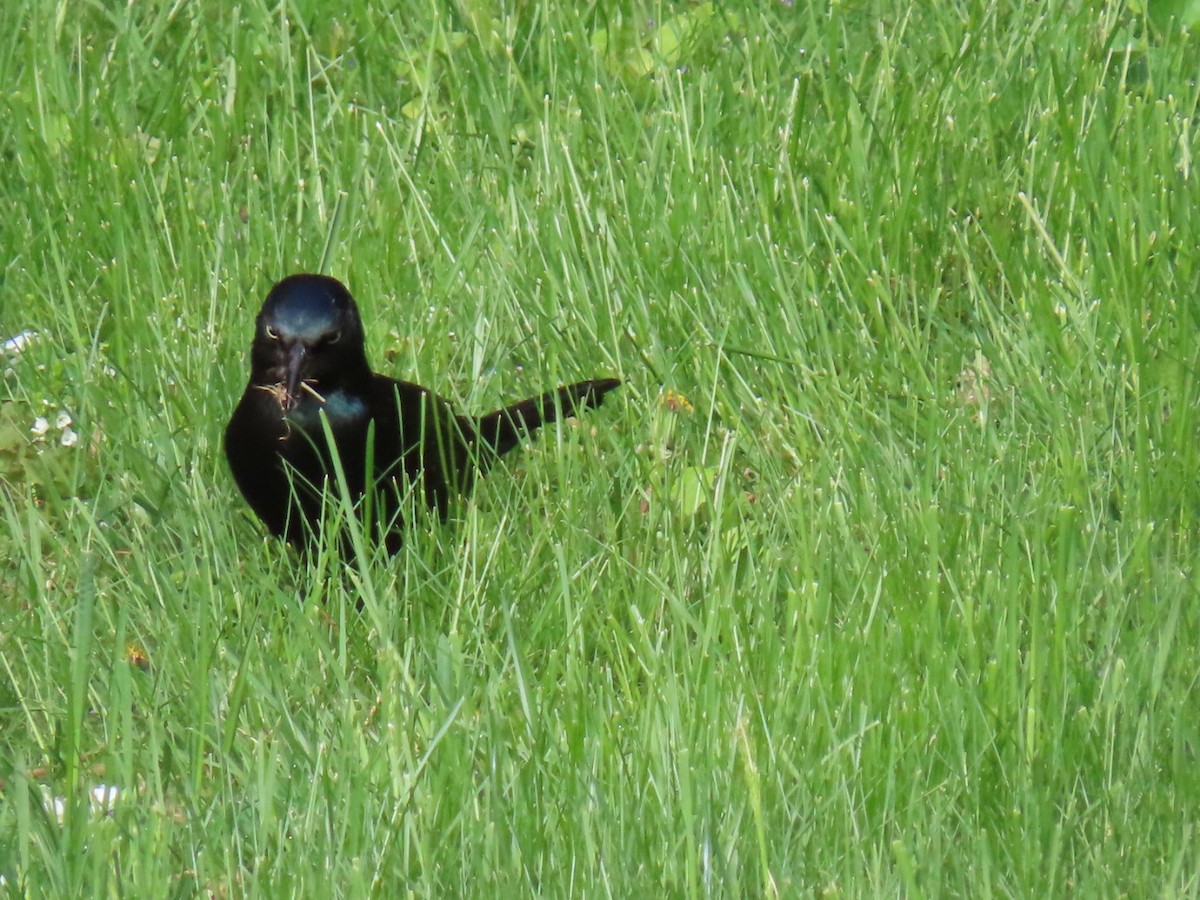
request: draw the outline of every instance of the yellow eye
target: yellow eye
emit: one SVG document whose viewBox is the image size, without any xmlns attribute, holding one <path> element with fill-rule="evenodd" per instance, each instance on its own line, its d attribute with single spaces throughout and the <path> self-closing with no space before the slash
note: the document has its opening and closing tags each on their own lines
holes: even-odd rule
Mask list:
<svg viewBox="0 0 1200 900">
<path fill-rule="evenodd" d="M 265 332 L 267 337 L 272 340 L 278 340 L 279 336 L 278 332 L 272 327 L 268 325 L 265 328 Z"/>
</svg>

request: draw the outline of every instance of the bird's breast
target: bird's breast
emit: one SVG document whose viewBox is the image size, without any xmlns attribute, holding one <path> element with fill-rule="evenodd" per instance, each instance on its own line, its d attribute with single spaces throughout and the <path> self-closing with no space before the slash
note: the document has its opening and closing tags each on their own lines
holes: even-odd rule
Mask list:
<svg viewBox="0 0 1200 900">
<path fill-rule="evenodd" d="M 346 428 L 364 423 L 369 416 L 365 402 L 360 398 L 342 391 L 336 390 L 323 395 L 321 400 L 309 396 L 283 415 L 288 425 L 313 434 L 321 433 L 320 415 L 323 411 L 329 421 L 332 430 L 336 432 Z"/>
</svg>

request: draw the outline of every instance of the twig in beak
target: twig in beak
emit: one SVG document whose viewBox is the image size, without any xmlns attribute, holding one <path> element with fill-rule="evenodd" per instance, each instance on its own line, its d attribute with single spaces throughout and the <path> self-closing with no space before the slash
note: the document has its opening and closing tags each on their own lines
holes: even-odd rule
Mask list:
<svg viewBox="0 0 1200 900">
<path fill-rule="evenodd" d="M 323 404 L 327 402 L 325 398 L 313 388 L 311 384 L 307 381 L 303 381 L 300 385 L 301 389 L 309 394 Z"/>
<path fill-rule="evenodd" d="M 286 397 L 286 390 L 282 382 L 270 385 L 255 385 L 256 388 L 273 396 L 282 408 L 285 405 Z"/>
</svg>

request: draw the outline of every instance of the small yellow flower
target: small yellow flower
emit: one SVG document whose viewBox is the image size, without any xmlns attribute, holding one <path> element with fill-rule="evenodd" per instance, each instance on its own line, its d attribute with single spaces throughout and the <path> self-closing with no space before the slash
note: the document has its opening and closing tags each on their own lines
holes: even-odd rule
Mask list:
<svg viewBox="0 0 1200 900">
<path fill-rule="evenodd" d="M 691 413 L 695 410 L 693 404 L 682 394 L 672 389 L 667 389 L 660 397 L 659 404 L 672 412 L 678 412 Z"/>
<path fill-rule="evenodd" d="M 143 648 L 137 643 L 131 642 L 126 646 L 125 653 L 127 662 L 144 672 L 150 669 L 150 662 L 148 656 Z"/>
</svg>

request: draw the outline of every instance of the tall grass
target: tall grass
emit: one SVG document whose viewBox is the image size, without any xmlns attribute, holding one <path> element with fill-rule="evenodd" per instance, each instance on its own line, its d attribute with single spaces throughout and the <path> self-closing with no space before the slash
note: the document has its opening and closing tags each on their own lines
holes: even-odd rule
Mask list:
<svg viewBox="0 0 1200 900">
<path fill-rule="evenodd" d="M 419 8 L 292 3 L 67 5 L 17 0 L 0 44 L 5 107 L 0 340 L 30 331 L 24 350 L 4 354 L 0 418 L 0 895 L 303 895 L 1136 895 L 1197 892 L 1197 432 L 1195 40 L 1154 30 L 1133 8 L 1066 3 L 1039 12 L 980 3 L 833 5 L 438 3 Z M 376 368 L 424 384 L 478 413 L 567 380 L 617 372 L 627 383 L 601 411 L 547 432 L 489 476 L 445 525 L 418 516 L 402 553 L 343 563 L 331 549 L 306 562 L 260 532 L 224 469 L 220 434 L 244 382 L 252 315 L 274 279 L 323 264 L 360 299 Z"/>
</svg>

